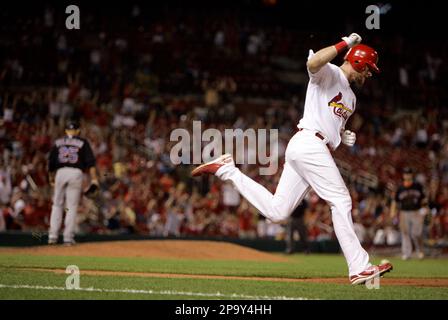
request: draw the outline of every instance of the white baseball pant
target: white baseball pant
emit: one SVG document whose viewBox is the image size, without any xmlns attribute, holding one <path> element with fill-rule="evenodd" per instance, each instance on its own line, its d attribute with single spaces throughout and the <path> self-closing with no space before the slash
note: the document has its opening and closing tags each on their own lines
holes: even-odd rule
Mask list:
<svg viewBox="0 0 448 320">
<path fill-rule="evenodd" d="M 64 242 L 69 242 L 74 240 L 74 233 L 76 225 L 76 219 L 77 211 L 81 195 L 83 177 L 83 173 L 80 169 L 67 167 L 57 169 L 57 172 L 55 178 L 55 183 L 53 199 L 53 204 L 51 213 L 49 235 L 49 239 L 53 240 L 57 240 L 61 226 L 64 208 L 64 199 L 67 210 L 64 222 L 64 230 L 63 234 Z"/>
<path fill-rule="evenodd" d="M 360 273 L 370 266 L 368 253 L 362 247 L 355 233 L 351 216 L 352 202 L 349 192 L 326 144 L 328 139 L 322 140 L 316 136 L 314 131 L 304 129 L 293 136 L 288 144 L 285 154 L 285 165 L 278 185 L 274 195 L 262 186 L 242 173 L 239 169 L 232 165 L 225 165 L 216 172 L 217 176 L 224 180 L 230 180 L 241 194 L 253 205 L 258 209 L 263 216 L 274 222 L 280 222 L 286 219 L 298 205 L 309 190 L 311 188 L 330 205 L 332 212 L 332 217 L 335 233 L 347 262 L 350 276 Z"/>
</svg>

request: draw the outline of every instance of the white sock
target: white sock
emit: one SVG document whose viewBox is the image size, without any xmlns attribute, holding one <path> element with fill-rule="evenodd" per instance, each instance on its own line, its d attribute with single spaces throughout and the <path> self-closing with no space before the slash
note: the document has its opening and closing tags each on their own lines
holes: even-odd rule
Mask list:
<svg viewBox="0 0 448 320">
<path fill-rule="evenodd" d="M 226 164 L 222 166 L 216 171 L 215 175 L 222 180 L 228 180 L 230 176 L 234 171 L 234 170 L 238 170 L 233 162 L 232 163 Z"/>
</svg>

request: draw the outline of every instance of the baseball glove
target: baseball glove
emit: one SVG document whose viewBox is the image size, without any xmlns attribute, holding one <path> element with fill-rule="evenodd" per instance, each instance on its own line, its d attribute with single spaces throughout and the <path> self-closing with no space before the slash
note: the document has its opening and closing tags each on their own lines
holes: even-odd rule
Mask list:
<svg viewBox="0 0 448 320">
<path fill-rule="evenodd" d="M 97 196 L 98 195 L 99 187 L 96 183 L 92 183 L 89 187 L 84 193 L 85 196 L 91 198 L 93 198 Z"/>
</svg>

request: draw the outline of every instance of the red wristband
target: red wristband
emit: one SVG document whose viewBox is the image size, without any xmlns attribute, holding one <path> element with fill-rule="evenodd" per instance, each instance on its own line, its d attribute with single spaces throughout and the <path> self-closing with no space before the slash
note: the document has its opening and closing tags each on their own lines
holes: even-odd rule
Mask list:
<svg viewBox="0 0 448 320">
<path fill-rule="evenodd" d="M 348 46 L 346 42 L 344 41 L 342 41 L 334 45 L 336 49 L 338 54 L 343 50 L 347 48 Z"/>
</svg>

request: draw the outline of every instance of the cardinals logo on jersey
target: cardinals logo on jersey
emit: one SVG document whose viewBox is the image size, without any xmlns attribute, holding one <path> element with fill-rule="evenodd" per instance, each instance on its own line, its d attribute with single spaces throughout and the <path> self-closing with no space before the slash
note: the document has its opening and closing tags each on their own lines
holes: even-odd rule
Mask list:
<svg viewBox="0 0 448 320">
<path fill-rule="evenodd" d="M 347 120 L 350 115 L 353 111 L 342 103 L 339 101 L 341 101 L 343 96 L 341 92 L 340 91 L 337 95 L 328 102 L 328 106 L 333 107 L 334 114 L 340 117 L 344 118 L 344 120 Z"/>
</svg>

